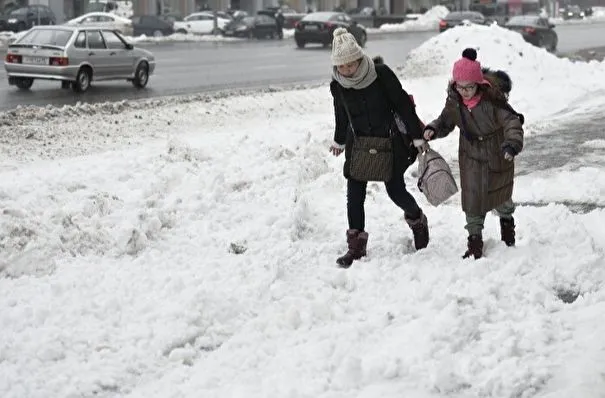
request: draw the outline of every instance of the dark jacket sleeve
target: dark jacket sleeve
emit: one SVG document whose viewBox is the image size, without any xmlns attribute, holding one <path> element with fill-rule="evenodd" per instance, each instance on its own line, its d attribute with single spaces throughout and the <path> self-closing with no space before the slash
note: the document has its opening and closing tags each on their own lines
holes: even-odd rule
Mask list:
<svg viewBox="0 0 605 398">
<path fill-rule="evenodd" d="M 435 133 L 435 138 L 443 138 L 449 135 L 453 130 L 456 126 L 455 119 L 453 114 L 456 108 L 455 101 L 448 97 L 445 105 L 440 115 L 426 126 L 427 129 L 432 129 Z"/>
<path fill-rule="evenodd" d="M 347 114 L 342 103 L 341 98 L 339 91 L 338 84 L 336 81 L 332 81 L 330 85 L 330 89 L 333 99 L 335 122 L 334 141 L 343 146 L 346 142 L 346 137 L 349 123 Z"/>
<path fill-rule="evenodd" d="M 377 72 L 390 102 L 394 108 L 393 110 L 397 113 L 405 125 L 407 131 L 410 136 L 415 139 L 422 138 L 423 131 L 421 122 L 415 110 L 415 106 L 407 92 L 403 88 L 400 81 L 392 70 L 386 64 L 376 65 Z"/>
<path fill-rule="evenodd" d="M 524 143 L 524 132 L 519 117 L 506 108 L 497 108 L 498 117 L 502 124 L 505 138 L 501 148 L 510 147 L 513 151 L 515 156 L 522 151 Z"/>
</svg>

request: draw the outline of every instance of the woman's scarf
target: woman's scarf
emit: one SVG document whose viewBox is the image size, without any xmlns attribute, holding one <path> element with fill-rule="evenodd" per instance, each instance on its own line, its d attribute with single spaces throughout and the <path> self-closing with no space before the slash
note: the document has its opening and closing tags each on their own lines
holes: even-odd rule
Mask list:
<svg viewBox="0 0 605 398">
<path fill-rule="evenodd" d="M 362 89 L 367 87 L 375 81 L 377 77 L 374 61 L 367 55 L 364 55 L 354 75 L 350 77 L 345 77 L 339 73 L 336 66 L 333 67 L 333 78 L 344 88 Z"/>
</svg>

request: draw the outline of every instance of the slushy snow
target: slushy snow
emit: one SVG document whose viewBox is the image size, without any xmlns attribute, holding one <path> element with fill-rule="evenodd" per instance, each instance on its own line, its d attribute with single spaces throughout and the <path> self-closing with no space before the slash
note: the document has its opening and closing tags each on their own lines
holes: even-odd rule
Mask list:
<svg viewBox="0 0 605 398">
<path fill-rule="evenodd" d="M 369 183 L 367 201 L 368 256 L 346 271 L 335 267 L 335 258 L 345 250 L 345 181 L 342 175 L 342 160 L 327 153 L 333 136 L 332 102 L 327 85 L 304 90 L 267 92 L 242 96 L 218 96 L 145 106 L 107 104 L 39 110 L 36 118 L 23 117 L 31 108 L 12 111 L 21 124 L 0 126 L 2 156 L 0 162 L 0 394 L 3 398 L 74 397 L 301 397 L 318 398 L 355 397 L 603 397 L 605 365 L 605 289 L 605 178 L 601 167 L 590 165 L 529 172 L 516 178 L 514 199 L 519 202 L 517 248 L 508 248 L 500 241 L 497 217 L 488 216 L 484 233 L 486 257 L 477 261 L 460 259 L 466 240 L 459 194 L 440 207 L 431 207 L 416 189 L 413 165 L 406 174 L 407 185 L 427 214 L 431 230 L 430 247 L 416 253 L 401 211 L 390 202 L 382 184 Z M 415 95 L 421 117 L 427 122 L 441 111 L 451 64 L 468 44 L 479 47 L 479 59 L 487 66 L 504 67 L 514 79 L 512 103 L 527 116 L 526 136 L 537 137 L 605 105 L 604 63 L 573 64 L 527 44 L 500 28 L 459 27 L 417 48 L 400 71 L 404 87 Z M 457 170 L 457 132 L 432 144 Z M 591 211 L 576 212 L 568 205 L 576 201 L 595 204 Z M 596 137 L 585 145 L 601 151 L 603 139 Z"/>
</svg>

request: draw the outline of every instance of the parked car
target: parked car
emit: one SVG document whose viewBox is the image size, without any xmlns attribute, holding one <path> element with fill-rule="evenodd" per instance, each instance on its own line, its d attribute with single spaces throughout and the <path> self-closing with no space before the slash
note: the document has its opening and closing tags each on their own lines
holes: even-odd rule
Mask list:
<svg viewBox="0 0 605 398">
<path fill-rule="evenodd" d="M 221 33 L 226 25 L 232 20 L 230 19 L 223 18 L 217 15 L 217 29 L 215 32 L 214 21 L 214 15 L 210 12 L 197 12 L 189 15 L 181 22 L 174 22 L 174 28 L 177 33 L 209 34 L 214 34 Z"/>
<path fill-rule="evenodd" d="M 128 36 L 133 36 L 133 22 L 129 19 L 113 14 L 105 12 L 91 12 L 65 22 L 65 25 L 76 26 L 74 25 L 91 26 L 114 30 L 116 30 L 122 34 Z"/>
<path fill-rule="evenodd" d="M 174 26 L 173 28 L 174 22 L 170 22 L 161 16 L 147 15 L 142 15 L 138 16 L 132 16 L 131 20 L 133 24 L 133 36 L 137 37 L 143 35 L 157 37 L 168 36 L 175 33 Z"/>
<path fill-rule="evenodd" d="M 445 18 L 440 21 L 439 26 L 439 31 L 442 32 L 459 25 L 463 25 L 467 21 L 476 24 L 486 25 L 488 22 L 482 13 L 474 11 L 455 11 L 447 14 Z"/>
<path fill-rule="evenodd" d="M 266 15 L 258 14 L 260 15 L 244 17 L 243 19 L 234 20 L 225 26 L 223 36 L 230 37 L 265 38 L 283 38 L 282 33 L 278 28 L 276 20 Z"/>
<path fill-rule="evenodd" d="M 2 26 L 2 30 L 6 30 L 16 32 L 27 30 L 36 25 L 52 25 L 56 24 L 56 18 L 52 10 L 48 6 L 42 5 L 31 5 L 24 7 L 18 8 L 3 16 Z"/>
<path fill-rule="evenodd" d="M 558 44 L 558 36 L 554 29 L 555 25 L 549 22 L 547 18 L 533 15 L 512 16 L 505 26 L 505 27 L 511 30 L 518 32 L 523 36 L 524 40 L 536 46 L 546 48 L 548 51 L 555 52 Z"/>
<path fill-rule="evenodd" d="M 360 46 L 364 47 L 367 40 L 367 33 L 364 27 L 353 20 L 346 13 L 340 12 L 317 12 L 308 14 L 295 24 L 294 39 L 298 48 L 304 48 L 307 43 L 318 43 L 327 46 L 331 45 L 333 37 L 334 30 L 339 27 L 344 27 L 354 36 Z"/>
<path fill-rule="evenodd" d="M 35 79 L 61 81 L 61 87 L 66 89 L 71 87 L 75 92 L 83 92 L 89 89 L 92 81 L 115 80 L 128 80 L 137 88 L 144 88 L 155 69 L 155 58 L 151 52 L 138 48 L 127 42 L 121 34 L 114 30 L 92 27 L 60 25 L 62 26 L 38 26 L 33 28 L 17 40 L 8 46 L 4 64 L 9 85 L 14 85 L 23 91 L 31 88 Z"/>
</svg>

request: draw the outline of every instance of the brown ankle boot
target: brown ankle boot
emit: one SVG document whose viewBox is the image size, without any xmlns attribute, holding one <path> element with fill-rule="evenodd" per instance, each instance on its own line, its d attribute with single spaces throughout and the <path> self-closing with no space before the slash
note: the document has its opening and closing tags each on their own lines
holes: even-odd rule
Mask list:
<svg viewBox="0 0 605 398">
<path fill-rule="evenodd" d="M 427 247 L 429 242 L 429 235 L 428 222 L 427 218 L 423 212 L 421 211 L 420 217 L 416 220 L 412 220 L 406 217 L 405 219 L 407 223 L 412 230 L 414 238 L 414 243 L 416 250 L 419 250 Z"/>
<path fill-rule="evenodd" d="M 510 247 L 515 245 L 515 228 L 514 219 L 512 216 L 510 219 L 500 218 L 501 234 L 501 240 L 505 242 L 506 245 Z"/>
<path fill-rule="evenodd" d="M 463 256 L 463 258 L 467 258 L 472 255 L 476 259 L 482 258 L 483 243 L 481 235 L 475 235 L 468 236 L 467 250 Z"/>
<path fill-rule="evenodd" d="M 362 257 L 366 256 L 366 250 L 368 237 L 368 233 L 353 229 L 349 229 L 346 233 L 348 247 L 348 251 L 342 256 L 337 259 L 337 264 L 343 268 L 349 268 L 354 260 L 358 260 Z"/>
</svg>

